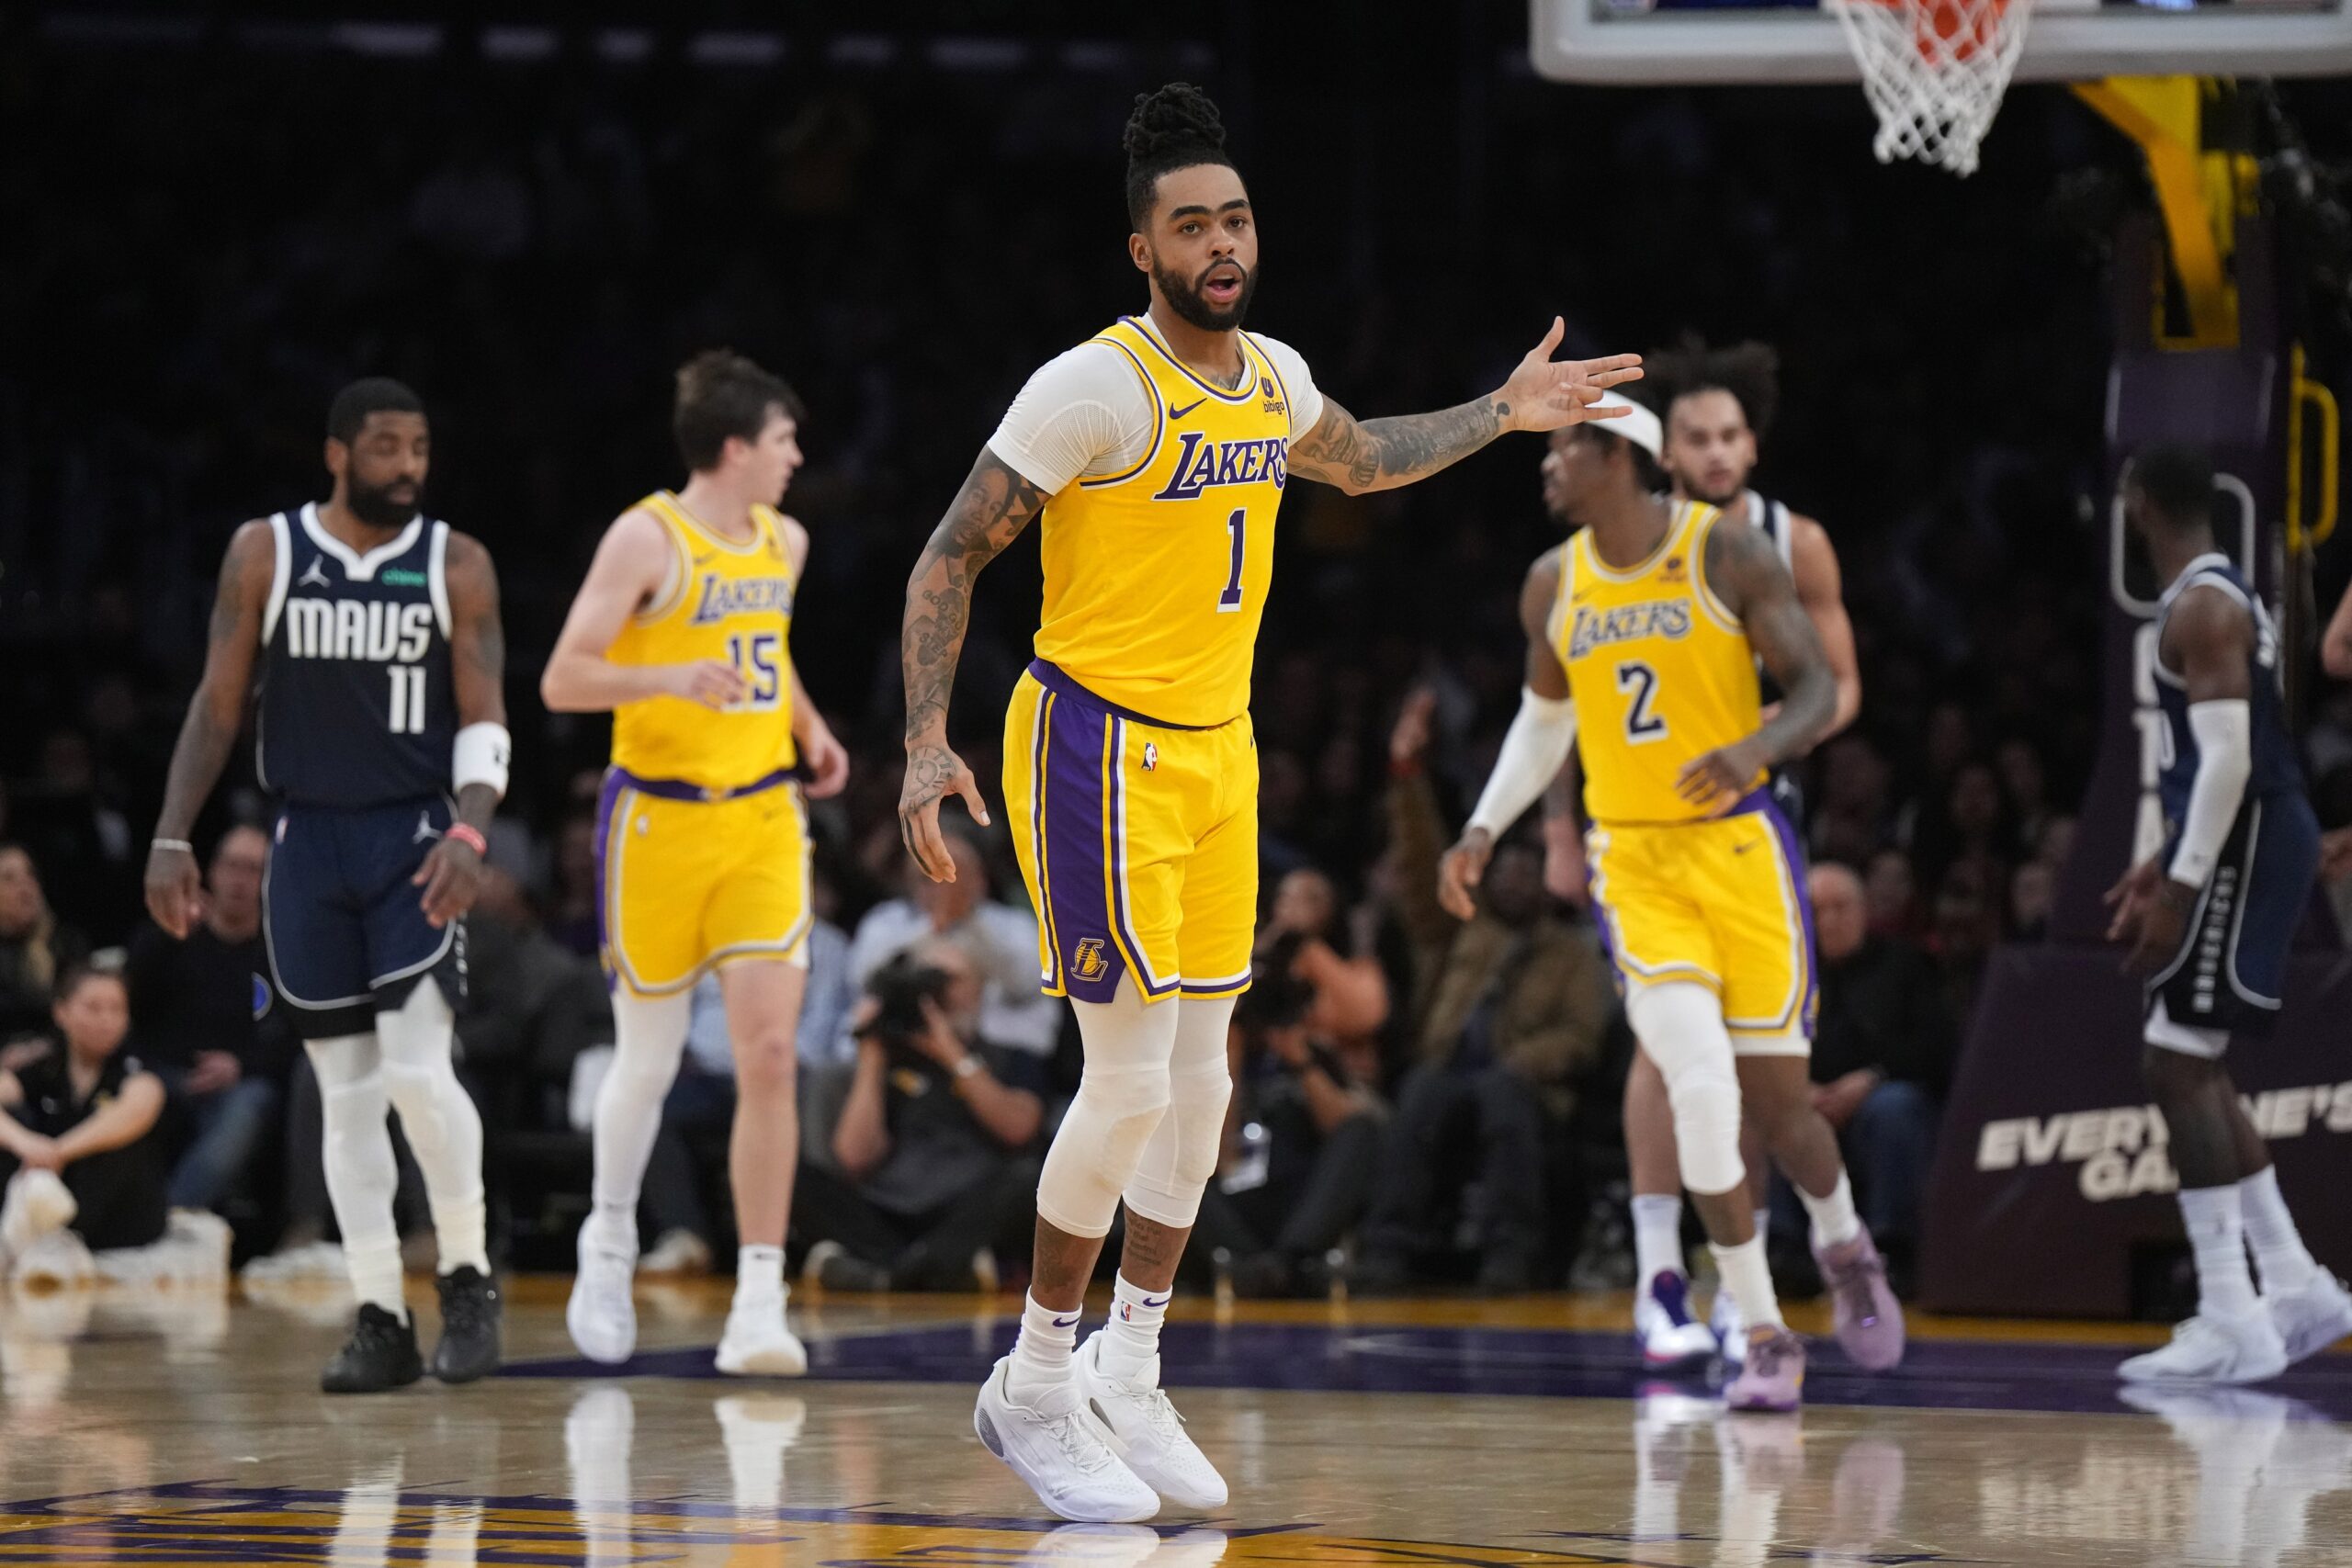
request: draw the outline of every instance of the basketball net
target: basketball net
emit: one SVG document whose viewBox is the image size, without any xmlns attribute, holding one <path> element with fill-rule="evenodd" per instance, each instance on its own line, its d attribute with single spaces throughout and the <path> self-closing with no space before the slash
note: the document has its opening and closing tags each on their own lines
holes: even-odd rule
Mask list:
<svg viewBox="0 0 2352 1568">
<path fill-rule="evenodd" d="M 2030 16 L 2031 0 L 1823 0 L 1838 19 L 1860 68 L 1866 92 L 1881 125 L 1873 149 L 1883 164 L 1897 157 L 1916 158 L 1966 176 L 1977 167 L 1979 143 L 1991 126 L 2018 61 Z"/>
</svg>

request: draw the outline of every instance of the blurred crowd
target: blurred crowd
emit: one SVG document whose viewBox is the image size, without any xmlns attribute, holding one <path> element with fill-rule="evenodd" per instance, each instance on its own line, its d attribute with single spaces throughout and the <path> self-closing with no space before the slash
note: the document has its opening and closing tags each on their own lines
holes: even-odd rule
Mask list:
<svg viewBox="0 0 2352 1568">
<path fill-rule="evenodd" d="M 434 69 L 334 52 L 174 50 L 13 38 L 0 135 L 37 123 L 78 160 L 0 160 L 0 200 L 37 213 L 0 272 L 0 1068 L 85 1105 L 100 1062 L 157 1087 L 141 1155 L 169 1207 L 227 1214 L 245 1253 L 297 1258 L 328 1238 L 315 1092 L 274 997 L 257 933 L 267 810 L 242 759 L 205 821 L 205 925 L 181 944 L 144 926 L 139 880 L 222 547 L 236 522 L 315 495 L 325 402 L 353 375 L 395 374 L 424 393 L 436 437 L 428 507 L 489 544 L 504 584 L 516 776 L 472 926 L 474 997 L 459 1024 L 465 1079 L 485 1106 L 500 1234 L 514 1258 L 560 1265 L 586 1199 L 585 1112 L 611 1037 L 594 949 L 593 814 L 602 725 L 540 710 L 535 675 L 602 524 L 671 472 L 668 373 L 692 350 L 729 343 L 783 372 L 807 399 L 808 463 L 787 502 L 816 539 L 795 626 L 795 660 L 857 760 L 848 795 L 815 811 L 821 921 L 802 1041 L 805 1158 L 795 1249 L 836 1285 L 952 1286 L 1018 1276 L 1035 1156 L 1077 1079 L 1067 1010 L 1034 995 L 1035 930 L 1001 835 L 965 835 L 954 886 L 910 876 L 897 837 L 899 604 L 907 566 L 1027 370 L 1141 298 L 1121 244 L 1116 137 L 1132 90 L 1188 60 L 1224 96 L 1272 262 L 1254 322 L 1305 351 L 1324 387 L 1363 415 L 1447 403 L 1486 389 L 1560 311 L 1572 352 L 1652 348 L 1686 333 L 1779 338 L 1789 381 L 1758 483 L 1824 521 L 1842 557 L 1866 691 L 1861 719 L 1803 764 L 1824 938 L 1823 1105 L 1852 1141 L 1882 1243 L 1913 1238 L 1924 1150 L 1990 952 L 2042 937 L 2096 742 L 2101 285 L 2096 257 L 2041 211 L 2063 170 L 2131 159 L 2061 97 L 2021 97 L 1969 183 L 1872 165 L 1860 95 L 1626 92 L 1600 126 L 1505 62 L 1521 43 L 1464 18 L 1455 75 L 1406 49 L 1369 45 L 1352 74 L 1261 94 L 1246 62 L 1283 57 L 1290 22 L 1268 15 L 1202 46 L 1134 45 L 1112 73 L 1034 62 L 1008 80 L 911 62 L 846 71 L 802 51 L 759 73 L 650 56 L 500 64 L 451 49 Z M 1516 585 L 1555 529 L 1536 502 L 1536 444 L 1513 439 L 1415 490 L 1352 500 L 1304 484 L 1289 496 L 1253 704 L 1263 781 L 1261 978 L 1236 1016 L 1237 1112 L 1193 1262 L 1259 1292 L 1319 1290 L 1342 1255 L 1363 1282 L 1622 1283 L 1617 1087 L 1631 1048 L 1578 886 L 1529 829 L 1498 854 L 1478 919 L 1457 926 L 1431 900 L 1433 867 L 1500 742 L 1520 683 Z M 711 995 L 646 1187 L 648 1266 L 691 1270 L 730 1254 L 721 1155 L 732 1089 Z M 992 794 L 1000 722 L 1036 608 L 1035 544 L 1022 540 L 984 579 L 950 723 Z M 2352 818 L 2352 696 L 2323 691 L 2312 748 L 2325 820 Z M 967 1053 L 991 1075 L 987 1115 L 937 1089 Z M 1340 172 L 1303 152 L 1318 135 L 1357 150 Z"/>
</svg>

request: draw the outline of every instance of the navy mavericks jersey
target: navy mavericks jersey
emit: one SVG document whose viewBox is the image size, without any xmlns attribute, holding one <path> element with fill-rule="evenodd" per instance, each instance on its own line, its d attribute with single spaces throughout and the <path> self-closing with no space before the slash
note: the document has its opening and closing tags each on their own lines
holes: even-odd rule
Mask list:
<svg viewBox="0 0 2352 1568">
<path fill-rule="evenodd" d="M 2198 762 L 2198 749 L 2189 723 L 2187 690 L 2178 675 L 2165 668 L 2160 653 L 2164 626 L 2177 599 L 2191 587 L 2209 586 L 2228 593 L 2244 606 L 2253 619 L 2255 637 L 2249 657 L 2251 772 L 2245 795 L 2248 802 L 2280 795 L 2301 796 L 2305 786 L 2285 719 L 2278 638 L 2266 605 L 2227 558 L 2217 552 L 2197 558 L 2163 593 L 2157 609 L 2157 653 L 2153 661 L 2158 704 L 2165 720 L 2158 792 L 2163 811 L 2175 830 L 2185 820 Z"/>
<path fill-rule="evenodd" d="M 311 504 L 271 518 L 277 565 L 262 629 L 264 658 L 258 730 L 258 770 L 265 788 L 292 803 L 353 807 L 444 795 L 448 789 L 457 718 L 449 639 L 450 610 L 444 572 L 448 525 L 417 515 L 395 538 L 362 557 L 326 531 Z"/>
<path fill-rule="evenodd" d="M 1783 566 L 1793 579 L 1792 540 L 1793 527 L 1786 504 L 1768 500 L 1752 489 L 1745 492 L 1747 522 L 1770 540 Z M 1758 658 L 1758 668 L 1763 700 L 1767 705 L 1780 702 L 1785 694 Z"/>
</svg>

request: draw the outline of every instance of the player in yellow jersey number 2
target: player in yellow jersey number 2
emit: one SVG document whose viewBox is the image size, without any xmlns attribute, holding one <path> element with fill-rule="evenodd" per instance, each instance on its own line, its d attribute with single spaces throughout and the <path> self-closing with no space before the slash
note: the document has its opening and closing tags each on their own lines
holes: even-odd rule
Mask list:
<svg viewBox="0 0 2352 1568">
<path fill-rule="evenodd" d="M 1040 1182 L 1033 1287 L 1013 1351 L 991 1371 L 974 1413 L 978 1434 L 1059 1516 L 1079 1520 L 1139 1521 L 1168 1502 L 1193 1511 L 1222 1507 L 1227 1489 L 1159 1392 L 1159 1333 L 1180 1258 L 1217 1158 L 1227 1096 L 1227 1030 L 1236 997 L 1249 984 L 1257 894 L 1257 767 L 1248 713 L 1252 650 L 1271 575 L 1274 511 L 1290 478 L 1300 475 L 1360 493 L 1423 479 L 1511 430 L 1552 430 L 1588 417 L 1604 388 L 1639 376 L 1635 356 L 1553 364 L 1558 322 L 1497 392 L 1441 412 L 1360 423 L 1317 389 L 1303 359 L 1284 344 L 1240 329 L 1259 268 L 1255 216 L 1212 103 L 1180 83 L 1141 98 L 1125 131 L 1130 259 L 1149 279 L 1149 305 L 1037 371 L 990 439 L 913 571 L 902 634 L 909 760 L 899 814 L 909 851 L 935 880 L 954 877 L 937 812 L 951 791 L 986 823 L 978 784 L 947 744 L 947 701 L 978 571 L 1042 514 L 1043 607 L 1034 662 L 1016 688 L 1006 724 L 1004 788 L 1015 847 L 1040 918 L 1042 987 L 1072 1000 L 1085 1046 L 1081 1086 L 1048 1151 Z M 1121 1202 L 1127 1223 L 1111 1323 L 1076 1350 L 1084 1290 Z"/>
<path fill-rule="evenodd" d="M 1641 1049 L 1659 1068 L 1672 1107 L 1682 1179 L 1706 1226 L 1724 1282 L 1750 1328 L 1747 1358 L 1725 1396 L 1731 1409 L 1793 1410 L 1800 1399 L 1805 1351 L 1782 1323 L 1749 1200 L 1739 1143 L 1743 1105 L 1857 1288 L 1838 1297 L 1839 1339 L 1857 1363 L 1883 1370 L 1902 1356 L 1902 1319 L 1855 1209 L 1836 1137 L 1812 1102 L 1806 1067 L 1816 1003 L 1810 909 L 1796 836 L 1768 789 L 1768 769 L 1805 750 L 1834 720 L 1838 688 L 1817 635 L 1770 538 L 1703 502 L 1659 498 L 1662 425 L 1654 412 L 1630 405 L 1623 422 L 1555 435 L 1544 466 L 1547 502 L 1579 531 L 1530 569 L 1520 608 L 1529 642 L 1522 705 L 1467 828 L 1441 866 L 1440 899 L 1464 919 L 1494 843 L 1557 774 L 1572 743 L 1581 750 L 1595 901 Z M 1785 694 L 1775 714 L 1765 718 L 1757 666 L 1759 657 Z"/>
<path fill-rule="evenodd" d="M 737 1071 L 729 1161 L 740 1241 L 736 1291 L 716 1363 L 728 1375 L 799 1375 L 806 1353 L 786 1324 L 783 1252 L 797 1160 L 796 1032 L 805 987 L 809 907 L 808 837 L 800 796 L 832 795 L 846 782 L 847 756 L 807 697 L 789 654 L 790 620 L 809 544 L 804 528 L 775 509 L 801 458 L 797 438 L 801 406 L 787 385 L 740 355 L 714 351 L 680 371 L 673 428 L 691 478 L 680 492 L 657 491 L 621 515 L 605 533 L 542 678 L 542 694 L 551 711 L 613 711 L 613 761 L 601 791 L 596 849 L 602 953 L 613 991 L 616 1051 L 594 1110 L 594 1210 L 582 1226 L 567 1325 L 583 1356 L 624 1362 L 634 1349 L 633 1278 L 639 1188 L 686 1039 L 695 982 L 718 966 Z"/>
</svg>

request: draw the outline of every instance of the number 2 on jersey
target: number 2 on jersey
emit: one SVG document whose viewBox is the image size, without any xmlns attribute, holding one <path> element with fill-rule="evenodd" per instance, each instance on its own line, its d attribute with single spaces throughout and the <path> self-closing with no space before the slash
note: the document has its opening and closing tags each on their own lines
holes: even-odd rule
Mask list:
<svg viewBox="0 0 2352 1568">
<path fill-rule="evenodd" d="M 1243 577 L 1246 549 L 1246 509 L 1237 509 L 1231 513 L 1227 525 L 1231 546 L 1229 579 L 1217 602 L 1217 612 L 1223 614 L 1239 610 L 1243 601 Z"/>
<path fill-rule="evenodd" d="M 1664 720 L 1654 716 L 1650 711 L 1657 685 L 1657 675 L 1650 666 L 1639 660 L 1628 660 L 1618 665 L 1615 682 L 1620 691 L 1634 694 L 1626 712 L 1625 726 L 1626 738 L 1629 743 L 1639 744 L 1661 739 L 1666 735 L 1668 728 Z"/>
</svg>

